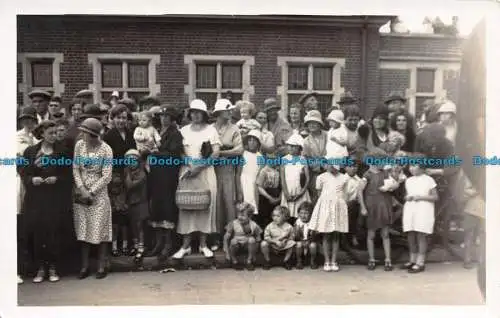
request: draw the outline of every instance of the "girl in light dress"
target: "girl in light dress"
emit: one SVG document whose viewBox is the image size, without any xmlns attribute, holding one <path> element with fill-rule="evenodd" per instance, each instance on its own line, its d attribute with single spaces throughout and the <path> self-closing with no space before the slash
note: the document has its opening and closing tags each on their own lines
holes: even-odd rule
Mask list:
<svg viewBox="0 0 500 318">
<path fill-rule="evenodd" d="M 253 208 L 253 214 L 255 215 L 259 214 L 258 209 L 258 191 L 256 182 L 260 169 L 258 162 L 258 158 L 262 155 L 259 151 L 261 142 L 261 135 L 259 130 L 252 130 L 247 135 L 244 140 L 245 151 L 243 153 L 243 159 L 246 161 L 241 170 L 240 180 L 241 184 L 241 190 L 243 194 L 243 201 L 249 203 Z"/>
<path fill-rule="evenodd" d="M 336 165 L 326 164 L 325 167 L 326 172 L 319 175 L 316 181 L 316 188 L 321 193 L 314 208 L 309 224 L 309 228 L 314 231 L 321 233 L 323 236 L 323 252 L 325 257 L 324 270 L 328 272 L 333 271 L 339 271 L 339 267 L 336 261 L 337 254 L 339 247 L 340 233 L 347 233 L 349 229 L 348 214 L 348 209 L 346 201 L 347 187 L 348 177 L 339 172 L 340 166 Z"/>
<path fill-rule="evenodd" d="M 309 170 L 304 158 L 301 154 L 304 140 L 299 134 L 293 134 L 287 141 L 288 150 L 289 154 L 284 157 L 283 163 L 280 168 L 280 177 L 282 185 L 282 195 L 281 206 L 287 207 L 289 211 L 291 220 L 289 221 L 293 223 L 297 217 L 300 205 L 304 202 L 310 202 L 310 196 L 308 191 L 308 187 L 310 180 Z M 300 181 L 305 180 L 304 183 Z"/>
<path fill-rule="evenodd" d="M 427 251 L 427 236 L 433 232 L 435 217 L 435 203 L 438 198 L 436 187 L 437 185 L 433 178 L 425 174 L 425 168 L 420 165 L 411 165 L 409 169 L 412 175 L 411 177 L 407 179 L 405 184 L 406 192 L 405 202 L 403 210 L 403 230 L 408 233 L 408 243 L 410 254 L 410 260 L 402 266 L 407 269 L 409 273 L 418 273 L 425 270 L 425 258 Z"/>
<path fill-rule="evenodd" d="M 348 154 L 346 145 L 347 143 L 348 135 L 347 130 L 344 124 L 344 113 L 340 110 L 335 109 L 331 111 L 327 118 L 330 126 L 327 137 L 326 149 L 327 157 L 332 158 L 338 158 L 346 156 Z"/>
</svg>

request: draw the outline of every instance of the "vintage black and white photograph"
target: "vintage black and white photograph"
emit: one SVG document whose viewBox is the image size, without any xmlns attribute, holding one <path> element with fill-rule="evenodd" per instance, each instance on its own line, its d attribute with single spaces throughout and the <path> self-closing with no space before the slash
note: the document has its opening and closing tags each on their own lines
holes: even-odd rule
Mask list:
<svg viewBox="0 0 500 318">
<path fill-rule="evenodd" d="M 492 153 L 486 153 L 486 10 L 455 12 L 430 8 L 417 12 L 344 15 L 332 10 L 319 14 L 171 14 L 162 9 L 155 14 L 17 14 L 17 73 L 16 156 L 17 218 L 17 306 L 298 305 L 409 305 L 484 306 L 486 299 L 485 223 L 486 166 L 495 164 Z"/>
</svg>

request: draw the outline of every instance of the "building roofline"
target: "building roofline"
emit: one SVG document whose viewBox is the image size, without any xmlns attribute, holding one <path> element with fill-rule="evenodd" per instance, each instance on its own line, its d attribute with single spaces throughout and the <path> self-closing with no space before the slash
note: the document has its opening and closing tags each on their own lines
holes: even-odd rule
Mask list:
<svg viewBox="0 0 500 318">
<path fill-rule="evenodd" d="M 225 24 L 229 23 L 246 24 L 291 25 L 302 25 L 359 26 L 367 24 L 381 26 L 390 21 L 395 16 L 383 15 L 334 16 L 304 15 L 179 15 L 174 15 L 17 15 L 18 22 L 23 21 L 43 21 L 47 19 L 58 19 L 62 22 L 74 22 L 78 21 L 93 22 L 111 21 L 116 22 L 126 22 L 130 21 L 139 22 L 183 23 L 216 23 Z"/>
<path fill-rule="evenodd" d="M 453 35 L 440 34 L 418 33 L 380 33 L 381 38 L 382 37 L 391 37 L 412 38 L 417 38 L 438 39 L 450 39 L 463 40 L 467 39 L 467 36 L 461 35 L 451 36 Z"/>
</svg>

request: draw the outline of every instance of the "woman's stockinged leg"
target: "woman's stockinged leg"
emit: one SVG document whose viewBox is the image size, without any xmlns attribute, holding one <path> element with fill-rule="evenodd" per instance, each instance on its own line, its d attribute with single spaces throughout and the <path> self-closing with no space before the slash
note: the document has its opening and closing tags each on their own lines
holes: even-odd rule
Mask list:
<svg viewBox="0 0 500 318">
<path fill-rule="evenodd" d="M 331 233 L 323 233 L 323 243 L 322 245 L 324 257 L 325 260 L 324 261 L 325 264 L 329 264 L 331 260 L 331 239 L 332 241 Z"/>
<path fill-rule="evenodd" d="M 336 263 L 338 250 L 339 250 L 340 240 L 340 233 L 336 232 L 332 233 L 332 246 L 331 263 Z"/>
<path fill-rule="evenodd" d="M 84 242 L 82 242 L 81 251 L 81 267 L 82 271 L 85 271 L 89 269 L 89 262 L 90 250 L 90 246 L 88 243 Z"/>
<path fill-rule="evenodd" d="M 427 234 L 425 233 L 417 232 L 418 246 L 418 256 L 416 262 L 416 264 L 420 266 L 424 266 L 425 264 L 425 257 L 426 257 L 428 241 L 427 240 Z"/>
<path fill-rule="evenodd" d="M 98 272 L 104 272 L 106 269 L 107 243 L 100 243 L 98 246 Z"/>
<path fill-rule="evenodd" d="M 409 231 L 407 237 L 408 241 L 409 255 L 409 263 L 414 264 L 415 264 L 417 260 L 418 248 L 418 244 L 417 233 L 414 231 Z"/>
<path fill-rule="evenodd" d="M 374 242 L 375 234 L 376 230 L 368 229 L 367 236 L 367 246 L 369 257 L 369 261 L 371 262 L 375 262 L 375 251 Z"/>
</svg>

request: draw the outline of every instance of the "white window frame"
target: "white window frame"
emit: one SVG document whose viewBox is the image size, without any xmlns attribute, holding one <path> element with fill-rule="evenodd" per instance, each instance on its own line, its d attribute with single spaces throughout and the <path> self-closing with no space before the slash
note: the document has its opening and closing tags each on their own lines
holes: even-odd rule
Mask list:
<svg viewBox="0 0 500 318">
<path fill-rule="evenodd" d="M 460 62 L 438 62 L 440 63 L 421 61 L 406 62 L 396 61 L 380 61 L 380 69 L 409 70 L 410 72 L 410 87 L 405 92 L 405 96 L 408 101 L 408 109 L 409 113 L 415 116 L 416 114 L 416 97 L 427 97 L 431 98 L 442 99 L 447 97 L 447 90 L 443 89 L 444 79 L 444 75 L 446 71 L 453 71 L 460 72 Z M 417 92 L 417 69 L 435 69 L 434 86 L 434 93 L 425 93 Z"/>
<path fill-rule="evenodd" d="M 52 90 L 56 96 L 62 96 L 66 86 L 60 82 L 60 64 L 64 62 L 64 53 L 19 53 L 17 57 L 18 59 L 18 63 L 22 63 L 22 83 L 18 83 L 18 91 L 23 94 L 23 104 L 27 106 L 30 102 L 30 99 L 28 95 L 33 89 L 32 72 L 32 63 L 43 59 L 52 60 L 52 80 L 53 82 L 51 87 L 37 87 L 37 89 Z"/>
<path fill-rule="evenodd" d="M 280 96 L 282 110 L 286 115 L 288 112 L 288 94 L 299 94 L 316 93 L 319 95 L 333 95 L 331 107 L 337 104 L 335 103 L 340 99 L 340 95 L 345 92 L 341 82 L 341 74 L 342 70 L 345 66 L 345 58 L 334 58 L 312 57 L 300 57 L 278 56 L 277 59 L 277 64 L 281 69 L 282 85 L 277 87 L 277 95 Z M 295 66 L 298 65 L 308 65 L 308 85 L 307 90 L 288 90 L 288 70 L 289 66 Z M 313 83 L 314 79 L 313 74 L 314 65 L 318 66 L 325 65 L 331 65 L 333 69 L 332 74 L 332 90 L 313 90 Z"/>
<path fill-rule="evenodd" d="M 217 93 L 217 99 L 222 98 L 223 94 L 228 91 L 242 95 L 242 100 L 250 100 L 250 97 L 254 95 L 254 87 L 251 83 L 251 67 L 255 65 L 255 60 L 253 56 L 242 56 L 232 55 L 228 56 L 222 55 L 184 55 L 184 64 L 188 66 L 188 84 L 184 86 L 184 92 L 189 98 L 189 103 L 196 98 L 196 93 Z M 242 63 L 242 89 L 222 89 L 222 65 L 225 63 Z M 196 65 L 204 63 L 216 63 L 216 78 L 217 84 L 216 88 L 204 89 L 196 88 Z"/>
<path fill-rule="evenodd" d="M 149 89 L 149 94 L 155 96 L 161 93 L 161 85 L 157 84 L 156 71 L 157 65 L 160 65 L 160 55 L 142 54 L 98 54 L 90 53 L 88 56 L 88 62 L 92 65 L 93 73 L 93 83 L 89 85 L 89 89 L 94 92 L 94 102 L 97 103 L 101 101 L 101 96 L 102 92 L 110 92 L 117 91 L 123 93 L 123 97 L 128 97 L 127 92 L 143 92 Z M 144 88 L 128 88 L 128 62 L 148 62 L 148 89 Z M 102 63 L 118 61 L 116 60 L 122 61 L 122 87 L 110 88 L 102 88 Z"/>
</svg>

